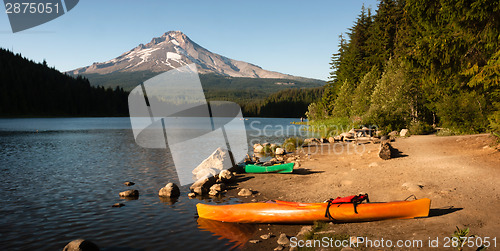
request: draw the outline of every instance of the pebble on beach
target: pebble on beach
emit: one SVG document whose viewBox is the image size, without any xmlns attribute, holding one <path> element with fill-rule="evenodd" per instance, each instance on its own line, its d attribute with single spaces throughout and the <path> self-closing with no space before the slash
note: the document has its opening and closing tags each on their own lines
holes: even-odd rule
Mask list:
<svg viewBox="0 0 500 251">
<path fill-rule="evenodd" d="M 274 236 L 270 233 L 267 234 L 261 235 L 260 238 L 264 240 L 266 240 Z"/>
<path fill-rule="evenodd" d="M 238 193 L 239 196 L 245 196 L 243 197 L 251 196 L 253 194 L 251 190 L 250 189 L 242 188 Z"/>
<path fill-rule="evenodd" d="M 280 245 L 289 245 L 290 241 L 286 235 L 287 234 L 284 233 L 280 234 L 279 239 L 278 237 L 277 243 Z"/>
<path fill-rule="evenodd" d="M 278 245 L 275 249 L 274 247 L 274 251 L 280 251 L 284 249 L 285 248 L 281 245 Z"/>
</svg>

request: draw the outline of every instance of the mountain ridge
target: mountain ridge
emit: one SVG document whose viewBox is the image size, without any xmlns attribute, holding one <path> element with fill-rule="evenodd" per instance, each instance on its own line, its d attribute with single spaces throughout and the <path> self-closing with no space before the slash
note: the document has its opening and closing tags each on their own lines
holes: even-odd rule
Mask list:
<svg viewBox="0 0 500 251">
<path fill-rule="evenodd" d="M 169 31 L 158 37 L 152 38 L 150 42 L 145 44 L 141 44 L 113 59 L 100 63 L 96 62 L 89 66 L 79 68 L 66 72 L 72 75 L 80 75 L 97 74 L 104 75 L 119 72 L 142 72 L 140 71 L 161 72 L 166 71 L 192 63 L 196 64 L 200 74 L 207 74 L 212 73 L 226 77 L 265 78 L 286 79 L 307 82 L 316 82 L 324 85 L 324 81 L 310 78 L 300 77 L 262 69 L 261 67 L 254 64 L 232 59 L 212 52 L 206 49 L 190 39 L 189 37 L 180 31 Z"/>
</svg>

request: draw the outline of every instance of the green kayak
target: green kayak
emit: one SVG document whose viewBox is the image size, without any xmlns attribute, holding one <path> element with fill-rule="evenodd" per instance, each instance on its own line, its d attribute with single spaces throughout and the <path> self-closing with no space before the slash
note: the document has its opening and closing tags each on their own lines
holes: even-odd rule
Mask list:
<svg viewBox="0 0 500 251">
<path fill-rule="evenodd" d="M 245 167 L 245 172 L 250 173 L 266 173 L 270 172 L 283 173 L 292 173 L 293 171 L 294 163 L 287 163 L 285 164 L 280 164 L 268 166 L 257 165 L 251 164 L 247 164 Z"/>
</svg>

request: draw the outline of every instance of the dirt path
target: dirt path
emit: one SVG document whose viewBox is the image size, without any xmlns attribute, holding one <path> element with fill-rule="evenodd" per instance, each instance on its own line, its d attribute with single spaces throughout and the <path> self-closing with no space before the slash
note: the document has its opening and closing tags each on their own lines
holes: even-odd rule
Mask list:
<svg viewBox="0 0 500 251">
<path fill-rule="evenodd" d="M 445 237 L 450 237 L 457 226 L 461 228 L 468 227 L 472 233 L 481 237 L 500 238 L 500 222 L 498 215 L 500 206 L 500 153 L 490 147 L 494 140 L 487 135 L 439 137 L 432 135 L 398 138 L 392 145 L 402 153 L 400 157 L 384 161 L 378 157 L 379 144 L 327 144 L 303 149 L 301 155 L 301 170 L 296 174 L 244 174 L 244 181 L 238 185 L 242 188 L 250 188 L 260 193 L 257 200 L 277 199 L 306 202 L 320 202 L 332 197 L 345 196 L 361 193 L 368 193 L 372 201 L 387 201 L 402 200 L 411 195 L 421 198 L 431 198 L 431 217 L 422 219 L 400 220 L 347 224 L 329 224 L 328 229 L 333 232 L 365 237 L 372 239 L 399 240 L 423 240 L 423 250 L 429 249 L 427 240 L 439 238 L 439 245 L 444 246 Z M 302 226 L 296 226 L 262 225 L 253 238 L 257 239 L 268 230 L 278 236 L 281 231 L 290 237 L 295 236 Z M 272 249 L 277 246 L 276 237 L 254 244 L 248 242 L 244 249 Z M 500 250 L 500 239 L 496 245 Z"/>
</svg>

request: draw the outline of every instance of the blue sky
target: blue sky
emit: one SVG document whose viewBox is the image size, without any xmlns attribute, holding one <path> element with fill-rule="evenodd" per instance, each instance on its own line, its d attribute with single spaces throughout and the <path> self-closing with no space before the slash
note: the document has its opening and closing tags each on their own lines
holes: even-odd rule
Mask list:
<svg viewBox="0 0 500 251">
<path fill-rule="evenodd" d="M 4 8 L 0 16 L 0 47 L 12 49 L 26 57 L 40 62 L 44 59 L 58 70 L 65 71 L 114 58 L 142 43 L 148 43 L 153 37 L 157 37 L 170 30 L 180 30 L 200 45 L 211 51 L 233 59 L 244 61 L 258 65 L 265 69 L 300 76 L 326 80 L 329 74 L 329 64 L 332 53 L 336 52 L 338 45 L 338 36 L 352 26 L 363 4 L 375 10 L 378 2 L 374 0 L 331 1 L 236 1 L 148 1 L 114 0 L 105 1 L 81 0 L 75 8 L 61 17 L 31 29 L 13 34 Z"/>
</svg>

